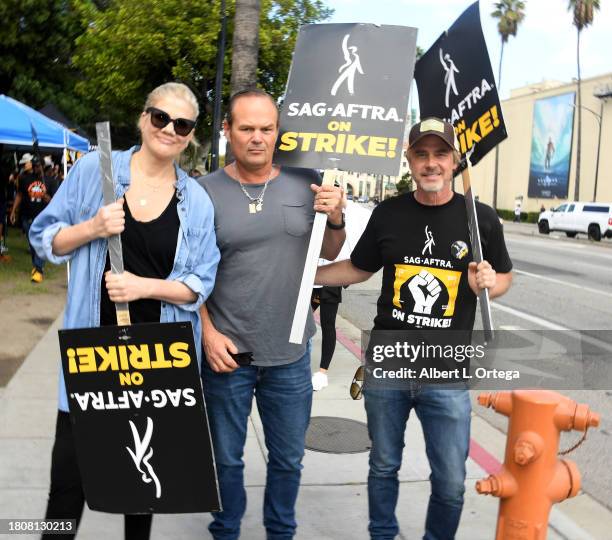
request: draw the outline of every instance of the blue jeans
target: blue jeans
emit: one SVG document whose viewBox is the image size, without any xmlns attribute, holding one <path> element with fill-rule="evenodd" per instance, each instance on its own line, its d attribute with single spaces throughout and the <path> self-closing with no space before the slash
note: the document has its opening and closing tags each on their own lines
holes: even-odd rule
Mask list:
<svg viewBox="0 0 612 540">
<path fill-rule="evenodd" d="M 241 367 L 230 373 L 220 374 L 213 372 L 204 358 L 202 365 L 202 379 L 214 449 L 223 510 L 214 514 L 209 529 L 215 540 L 233 540 L 239 538 L 241 521 L 246 509 L 246 493 L 243 474 L 244 466 L 243 455 L 247 431 L 247 423 L 254 395 L 263 426 L 268 456 L 266 485 L 264 497 L 263 520 L 268 540 L 292 539 L 296 531 L 295 506 L 300 482 L 306 431 L 309 423 L 312 400 L 312 390 L 309 346 L 303 357 L 294 363 L 272 367 L 251 366 Z"/>
<path fill-rule="evenodd" d="M 36 252 L 29 240 L 29 231 L 33 221 L 33 219 L 28 219 L 24 218 L 22 221 L 22 228 L 27 238 L 31 257 L 32 265 L 35 269 L 42 273 L 44 268 L 44 260 L 39 257 Z"/>
<path fill-rule="evenodd" d="M 452 540 L 458 527 L 463 504 L 464 486 L 466 473 L 465 464 L 469 450 L 471 404 L 467 390 L 429 385 L 414 385 L 405 389 L 364 389 L 364 395 L 369 434 L 372 444 L 369 461 L 368 491 L 369 511 L 369 532 L 373 540 L 391 540 L 399 533 L 399 527 L 395 512 L 399 490 L 398 472 L 401 466 L 405 430 L 410 411 L 414 408 L 423 428 L 427 455 L 431 469 L 431 491 L 426 519 L 424 540 Z"/>
</svg>

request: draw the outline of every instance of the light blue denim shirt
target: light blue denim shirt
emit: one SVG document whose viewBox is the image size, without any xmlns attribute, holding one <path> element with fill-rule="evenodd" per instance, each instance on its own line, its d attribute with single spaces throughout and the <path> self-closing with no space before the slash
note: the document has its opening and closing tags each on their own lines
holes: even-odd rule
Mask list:
<svg viewBox="0 0 612 540">
<path fill-rule="evenodd" d="M 52 243 L 55 236 L 62 228 L 77 224 L 94 217 L 103 203 L 98 151 L 84 156 L 77 161 L 49 204 L 34 221 L 30 230 L 30 241 L 40 256 L 56 264 L 70 260 L 70 276 L 63 325 L 66 329 L 100 326 L 100 310 L 101 282 L 105 265 L 108 243 L 106 239 L 97 239 L 64 256 L 53 255 Z M 177 305 L 161 302 L 161 322 L 191 321 L 199 363 L 201 362 L 200 351 L 201 330 L 199 308 L 212 291 L 220 256 L 214 231 L 214 211 L 212 203 L 204 189 L 175 164 L 177 178 L 178 214 L 180 225 L 173 268 L 167 279 L 182 282 L 198 295 L 196 301 L 190 304 Z M 113 152 L 112 158 L 117 198 L 123 196 L 130 183 L 130 158 L 139 147 L 134 147 L 127 151 Z M 60 373 L 59 390 L 59 410 L 68 411 L 68 406 L 64 378 Z"/>
</svg>

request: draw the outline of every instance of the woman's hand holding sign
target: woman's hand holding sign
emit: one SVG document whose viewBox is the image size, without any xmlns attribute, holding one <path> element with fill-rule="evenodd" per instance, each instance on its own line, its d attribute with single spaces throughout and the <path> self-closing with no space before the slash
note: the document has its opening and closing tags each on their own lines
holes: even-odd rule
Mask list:
<svg viewBox="0 0 612 540">
<path fill-rule="evenodd" d="M 115 234 L 119 234 L 124 230 L 125 224 L 125 213 L 123 209 L 124 198 L 120 198 L 115 202 L 101 207 L 91 222 L 94 238 L 106 238 Z"/>
<path fill-rule="evenodd" d="M 110 300 L 117 303 L 125 303 L 149 297 L 149 287 L 147 282 L 152 280 L 140 277 L 126 271 L 116 274 L 108 270 L 105 274 L 105 280 Z"/>
<path fill-rule="evenodd" d="M 113 235 L 121 233 L 125 227 L 125 213 L 123 209 L 124 198 L 122 197 L 115 202 L 101 207 L 93 218 L 62 229 L 54 236 L 52 243 L 53 255 L 63 256 L 90 242 L 99 238 L 107 238 Z"/>
<path fill-rule="evenodd" d="M 152 278 L 141 277 L 127 271 L 120 273 L 114 273 L 111 271 L 107 271 L 104 276 L 106 285 L 110 300 L 116 303 L 127 303 L 141 299 L 153 299 L 178 305 L 186 304 L 194 302 L 198 296 L 189 287 L 180 281 Z"/>
</svg>

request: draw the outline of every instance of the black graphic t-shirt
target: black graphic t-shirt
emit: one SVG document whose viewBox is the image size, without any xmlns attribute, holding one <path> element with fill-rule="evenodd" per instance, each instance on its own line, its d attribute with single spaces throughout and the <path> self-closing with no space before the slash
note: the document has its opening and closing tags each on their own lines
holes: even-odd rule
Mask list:
<svg viewBox="0 0 612 540">
<path fill-rule="evenodd" d="M 19 178 L 19 190 L 22 194 L 21 213 L 24 219 L 33 219 L 45 208 L 47 204 L 46 200 L 47 190 L 45 183 L 37 175 L 30 173 L 22 173 Z"/>
<path fill-rule="evenodd" d="M 404 330 L 420 328 L 446 328 L 458 330 L 471 330 L 475 320 L 476 297 L 468 285 L 468 264 L 473 260 L 464 196 L 456 193 L 448 203 L 438 206 L 427 206 L 416 201 L 413 192 L 384 201 L 376 207 L 362 236 L 352 253 L 351 260 L 355 267 L 373 273 L 383 267 L 382 287 L 374 323 L 375 330 Z M 477 201 L 476 206 L 484 259 L 499 273 L 510 272 L 512 264 L 505 245 L 502 227 L 493 209 Z"/>
</svg>

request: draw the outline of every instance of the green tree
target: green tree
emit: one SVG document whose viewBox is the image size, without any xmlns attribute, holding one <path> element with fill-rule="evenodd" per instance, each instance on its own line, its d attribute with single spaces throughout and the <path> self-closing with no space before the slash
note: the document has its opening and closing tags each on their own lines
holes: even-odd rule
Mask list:
<svg viewBox="0 0 612 540">
<path fill-rule="evenodd" d="M 83 32 L 84 26 L 77 9 L 82 0 L 1 0 L 0 6 L 0 92 L 22 101 L 35 108 L 40 108 L 48 102 L 53 102 L 69 116 L 73 116 L 84 108 L 74 94 L 73 89 L 77 75 L 71 64 L 75 38 Z"/>
<path fill-rule="evenodd" d="M 260 45 L 258 67 L 258 82 L 263 88 L 274 96 L 279 97 L 284 94 L 292 57 L 300 26 L 319 22 L 328 19 L 333 13 L 333 9 L 327 9 L 321 0 L 262 0 L 261 10 L 262 14 L 259 35 Z"/>
<path fill-rule="evenodd" d="M 577 30 L 577 51 L 576 49 L 577 67 L 577 133 L 576 167 L 574 201 L 578 201 L 580 192 L 580 173 L 581 151 L 581 128 L 582 116 L 581 93 L 580 51 L 580 39 L 582 30 L 593 23 L 594 12 L 600 9 L 600 4 L 599 0 L 569 0 L 568 6 L 568 10 L 573 12 L 573 23 Z"/>
<path fill-rule="evenodd" d="M 136 138 L 135 120 L 140 111 L 146 94 L 157 85 L 170 80 L 178 80 L 190 86 L 200 101 L 201 115 L 197 130 L 198 139 L 209 140 L 211 133 L 212 92 L 215 78 L 217 37 L 220 26 L 220 0 L 193 0 L 186 2 L 179 0 L 113 0 L 104 3 L 106 9 L 100 9 L 87 0 L 81 0 L 83 4 L 81 11 L 82 20 L 87 22 L 87 30 L 78 38 L 74 64 L 82 75 L 76 87 L 77 93 L 96 110 L 95 120 L 109 119 L 113 128 L 113 140 L 120 146 L 131 144 Z M 318 0 L 262 0 L 259 28 L 259 56 L 257 79 L 260 85 L 276 97 L 283 93 L 298 28 L 303 24 L 327 17 L 329 13 Z M 231 45 L 234 32 L 234 1 L 227 2 L 228 34 L 227 42 Z M 230 70 L 226 69 L 222 93 L 226 100 L 230 92 Z M 229 44 L 226 50 L 225 65 L 231 66 L 232 48 Z"/>
<path fill-rule="evenodd" d="M 504 46 L 508 41 L 510 36 L 516 36 L 520 24 L 523 20 L 525 16 L 525 2 L 518 0 L 501 0 L 494 4 L 495 9 L 491 14 L 492 17 L 498 19 L 498 31 L 501 37 L 501 47 L 497 85 L 499 93 L 501 86 L 501 82 Z M 495 148 L 495 168 L 493 190 L 493 208 L 497 208 L 498 174 L 499 152 L 499 147 Z"/>
<path fill-rule="evenodd" d="M 413 180 L 410 172 L 406 172 L 402 177 L 396 184 L 397 194 L 400 195 L 413 191 Z"/>
<path fill-rule="evenodd" d="M 83 76 L 76 86 L 77 93 L 88 101 L 96 111 L 96 120 L 109 119 L 113 128 L 114 141 L 120 146 L 130 144 L 136 137 L 136 118 L 142 107 L 146 94 L 158 85 L 171 80 L 179 80 L 190 86 L 202 104 L 207 104 L 207 95 L 214 82 L 216 39 L 220 22 L 219 17 L 211 17 L 210 13 L 218 12 L 218 1 L 197 0 L 186 2 L 179 0 L 123 0 L 109 3 L 106 9 L 98 9 L 92 4 L 83 5 L 82 16 L 88 23 L 88 29 L 78 38 L 74 63 Z M 205 113 L 198 127 L 199 136 L 206 133 L 208 117 Z"/>
</svg>

